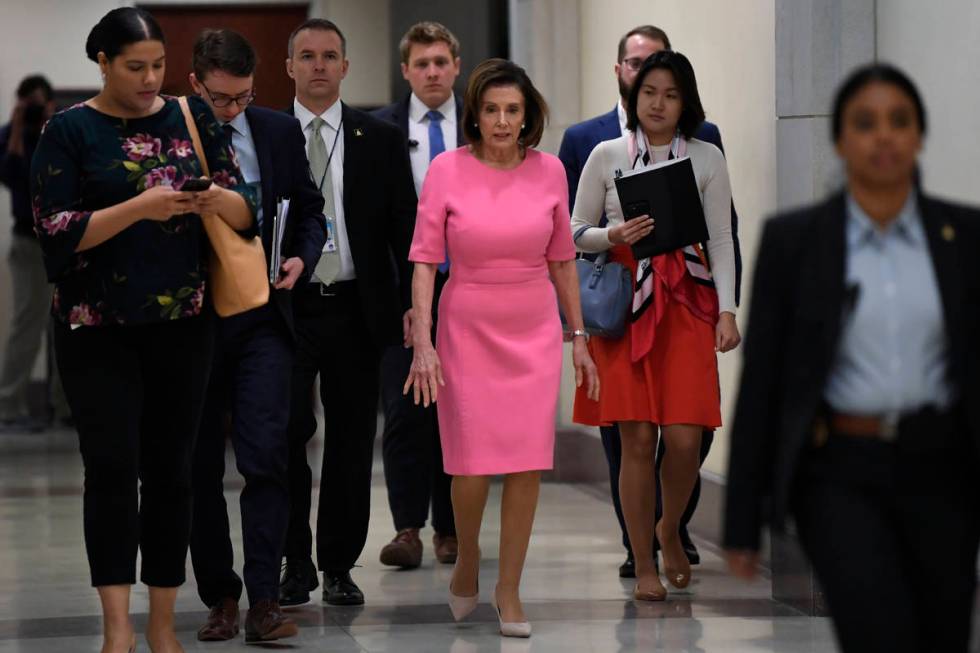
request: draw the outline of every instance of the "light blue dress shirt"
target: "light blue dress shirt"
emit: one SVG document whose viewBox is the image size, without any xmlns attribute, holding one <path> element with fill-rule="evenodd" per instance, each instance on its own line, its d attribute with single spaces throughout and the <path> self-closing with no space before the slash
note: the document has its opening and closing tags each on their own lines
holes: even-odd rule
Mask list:
<svg viewBox="0 0 980 653">
<path fill-rule="evenodd" d="M 952 403 L 954 391 L 948 376 L 948 345 L 940 292 L 916 195 L 913 191 L 895 221 L 885 229 L 880 229 L 849 195 L 847 203 L 846 246 L 846 284 L 848 300 L 843 312 L 842 336 L 823 397 L 834 411 L 854 415 L 884 416 L 894 418 L 932 404 L 942 410 Z"/>
<path fill-rule="evenodd" d="M 263 216 L 261 192 L 261 178 L 256 149 L 249 125 L 244 110 L 228 123 L 233 128 L 232 143 L 245 182 L 255 187 L 258 202 L 257 223 L 261 230 L 263 223 Z"/>
</svg>

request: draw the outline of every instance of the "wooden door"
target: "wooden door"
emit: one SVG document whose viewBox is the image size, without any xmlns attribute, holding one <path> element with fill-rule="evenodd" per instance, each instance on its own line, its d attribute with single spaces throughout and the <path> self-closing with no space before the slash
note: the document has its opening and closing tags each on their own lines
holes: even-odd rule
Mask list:
<svg viewBox="0 0 980 653">
<path fill-rule="evenodd" d="M 309 2 L 291 4 L 253 5 L 145 5 L 141 7 L 154 16 L 163 30 L 166 40 L 167 65 L 163 93 L 175 95 L 192 93 L 188 78 L 192 65 L 193 45 L 201 31 L 206 28 L 227 28 L 237 31 L 250 41 L 257 54 L 255 85 L 257 92 L 255 104 L 281 110 L 290 105 L 294 96 L 294 84 L 285 71 L 288 37 L 295 27 L 308 18 Z"/>
</svg>

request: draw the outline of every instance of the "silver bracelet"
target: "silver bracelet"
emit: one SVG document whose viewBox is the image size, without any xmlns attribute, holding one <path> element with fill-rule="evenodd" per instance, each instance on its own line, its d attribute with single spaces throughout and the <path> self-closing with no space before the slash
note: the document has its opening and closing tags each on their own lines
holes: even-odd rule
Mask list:
<svg viewBox="0 0 980 653">
<path fill-rule="evenodd" d="M 572 339 L 578 336 L 584 337 L 586 342 L 588 343 L 590 336 L 586 330 L 580 329 L 576 329 L 571 332 Z"/>
</svg>

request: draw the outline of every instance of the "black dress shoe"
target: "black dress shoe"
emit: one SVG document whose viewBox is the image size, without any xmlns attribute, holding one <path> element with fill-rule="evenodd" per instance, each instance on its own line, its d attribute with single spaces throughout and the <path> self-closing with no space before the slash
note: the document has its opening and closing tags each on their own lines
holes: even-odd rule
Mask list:
<svg viewBox="0 0 980 653">
<path fill-rule="evenodd" d="M 341 606 L 364 605 L 364 596 L 362 592 L 352 579 L 349 571 L 324 572 L 324 582 L 323 601 L 330 605 Z"/>
<path fill-rule="evenodd" d="M 624 562 L 619 568 L 619 578 L 636 578 L 635 569 L 635 560 L 631 551 Z M 659 574 L 659 564 L 657 554 L 655 550 L 654 555 L 654 565 Z"/>
<path fill-rule="evenodd" d="M 682 539 L 682 546 L 688 560 L 691 565 L 696 565 L 700 564 L 700 558 L 699 553 L 693 542 L 689 539 Z"/>
<path fill-rule="evenodd" d="M 635 561 L 632 553 L 628 553 L 626 560 L 622 564 L 619 568 L 619 578 L 635 578 Z"/>
<path fill-rule="evenodd" d="M 311 560 L 307 559 L 287 559 L 280 583 L 279 596 L 279 605 L 284 606 L 294 606 L 310 602 L 310 592 L 316 589 L 319 585 L 316 569 Z"/>
</svg>

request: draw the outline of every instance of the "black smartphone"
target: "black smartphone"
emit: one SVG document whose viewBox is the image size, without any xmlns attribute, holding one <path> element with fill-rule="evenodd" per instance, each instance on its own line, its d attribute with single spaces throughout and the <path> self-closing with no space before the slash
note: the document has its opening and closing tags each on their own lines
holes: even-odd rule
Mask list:
<svg viewBox="0 0 980 653">
<path fill-rule="evenodd" d="M 181 191 L 190 192 L 199 192 L 207 190 L 211 185 L 213 181 L 209 178 L 192 178 L 186 180 L 180 188 Z"/>
</svg>

